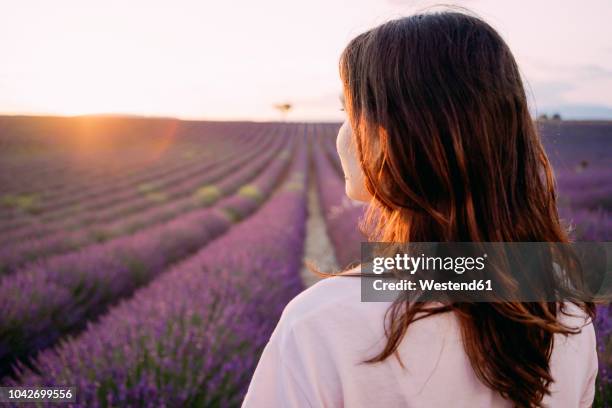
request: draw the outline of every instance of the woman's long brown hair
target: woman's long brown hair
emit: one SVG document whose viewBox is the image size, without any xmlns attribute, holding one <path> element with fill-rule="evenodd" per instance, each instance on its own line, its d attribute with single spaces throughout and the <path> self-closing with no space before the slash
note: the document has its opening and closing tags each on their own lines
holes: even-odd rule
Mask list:
<svg viewBox="0 0 612 408">
<path fill-rule="evenodd" d="M 529 112 L 526 97 L 519 70 L 509 47 L 491 26 L 477 17 L 461 12 L 449 10 L 419 14 L 391 21 L 359 35 L 349 43 L 340 58 L 340 71 L 347 111 L 366 181 L 366 187 L 373 197 L 365 222 L 370 240 L 382 242 L 568 242 L 568 236 L 560 224 L 557 212 L 555 186 L 550 165 Z M 539 406 L 553 381 L 549 363 L 555 333 L 570 334 L 580 330 L 562 325 L 557 318 L 564 306 L 553 302 L 452 303 L 437 307 L 398 299 L 388 310 L 386 326 L 387 342 L 383 350 L 367 362 L 380 362 L 394 354 L 411 323 L 423 317 L 453 311 L 459 320 L 466 353 L 477 376 L 488 386 L 519 407 Z M 593 319 L 595 311 L 593 303 L 583 302 L 578 305 Z"/>
</svg>

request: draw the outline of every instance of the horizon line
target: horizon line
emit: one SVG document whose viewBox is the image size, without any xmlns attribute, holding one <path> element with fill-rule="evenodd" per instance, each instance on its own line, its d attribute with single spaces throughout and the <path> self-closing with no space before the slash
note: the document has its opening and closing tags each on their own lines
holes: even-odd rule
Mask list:
<svg viewBox="0 0 612 408">
<path fill-rule="evenodd" d="M 335 120 L 329 119 L 293 119 L 289 118 L 283 119 L 273 119 L 235 118 L 222 118 L 190 117 L 155 115 L 120 113 L 99 113 L 77 114 L 34 113 L 22 113 L 0 112 L 0 118 L 11 117 L 34 118 L 61 118 L 72 119 L 83 118 L 113 118 L 136 119 L 169 120 L 174 120 L 188 122 L 227 122 L 280 123 L 342 123 L 342 119 Z M 531 115 L 534 121 L 546 121 L 553 122 L 557 121 L 568 122 L 612 122 L 612 118 L 592 117 L 594 118 L 565 118 L 555 119 L 550 116 L 545 119 L 538 116 Z"/>
</svg>

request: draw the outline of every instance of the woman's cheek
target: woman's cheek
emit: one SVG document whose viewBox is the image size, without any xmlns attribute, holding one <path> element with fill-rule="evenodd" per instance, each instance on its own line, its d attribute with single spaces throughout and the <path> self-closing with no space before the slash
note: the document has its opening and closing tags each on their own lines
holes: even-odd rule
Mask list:
<svg viewBox="0 0 612 408">
<path fill-rule="evenodd" d="M 343 168 L 345 176 L 345 187 L 346 195 L 353 200 L 362 201 L 368 201 L 371 197 L 365 186 L 365 177 L 360 165 L 355 154 L 351 154 L 341 159 L 342 168 Z"/>
<path fill-rule="evenodd" d="M 352 173 L 351 176 L 346 179 L 346 183 L 345 188 L 347 196 L 352 199 L 358 201 L 369 201 L 371 197 L 365 186 L 365 178 L 360 168 Z"/>
</svg>

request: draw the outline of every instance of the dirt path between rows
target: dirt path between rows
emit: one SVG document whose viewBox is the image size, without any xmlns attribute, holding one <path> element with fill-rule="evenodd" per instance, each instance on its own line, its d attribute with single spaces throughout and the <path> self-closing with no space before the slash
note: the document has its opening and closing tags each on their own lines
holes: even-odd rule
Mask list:
<svg viewBox="0 0 612 408">
<path fill-rule="evenodd" d="M 311 166 L 309 177 L 309 182 L 307 195 L 308 205 L 308 213 L 306 225 L 306 235 L 304 251 L 304 260 L 312 262 L 320 270 L 326 272 L 338 272 L 338 266 L 333 247 L 327 234 L 326 225 L 320 206 L 315 177 L 315 173 Z M 304 265 L 301 272 L 302 280 L 306 288 L 317 282 L 320 278 Z"/>
</svg>

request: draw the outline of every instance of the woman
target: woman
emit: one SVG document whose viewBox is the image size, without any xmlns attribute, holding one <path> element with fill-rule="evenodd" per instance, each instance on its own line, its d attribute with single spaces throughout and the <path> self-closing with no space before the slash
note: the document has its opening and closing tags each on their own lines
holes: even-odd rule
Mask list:
<svg viewBox="0 0 612 408">
<path fill-rule="evenodd" d="M 522 241 L 569 242 L 558 220 L 552 171 L 530 116 L 518 67 L 507 45 L 494 29 L 476 17 L 452 11 L 413 15 L 386 23 L 354 38 L 341 55 L 340 70 L 348 120 L 341 126 L 336 143 L 345 174 L 347 196 L 370 203 L 369 220 L 370 240 L 387 242 Z M 391 303 L 360 303 L 360 279 L 336 277 L 321 281 L 295 298 L 286 308 L 260 360 L 244 402 L 245 407 L 498 407 L 514 406 L 587 407 L 593 403 L 597 365 L 592 303 L 480 303 L 458 302 L 443 305 L 400 301 Z"/>
</svg>

